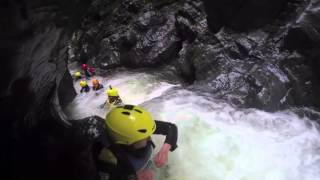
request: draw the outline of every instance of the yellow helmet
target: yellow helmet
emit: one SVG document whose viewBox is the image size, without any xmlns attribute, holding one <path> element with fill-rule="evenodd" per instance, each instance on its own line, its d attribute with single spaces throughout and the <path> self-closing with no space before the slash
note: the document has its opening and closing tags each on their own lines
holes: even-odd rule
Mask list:
<svg viewBox="0 0 320 180">
<path fill-rule="evenodd" d="M 73 75 L 76 77 L 81 77 L 81 75 L 80 71 L 78 71 Z"/>
<path fill-rule="evenodd" d="M 111 137 L 117 144 L 121 144 L 130 145 L 136 142 L 147 138 L 151 136 L 154 132 L 156 128 L 155 122 L 151 116 L 150 113 L 137 106 L 131 105 L 123 105 L 125 106 L 120 106 L 113 109 L 106 115 L 105 121 L 108 132 Z"/>
<path fill-rule="evenodd" d="M 87 86 L 87 82 L 85 80 L 81 80 L 80 83 L 80 85 L 83 89 L 83 87 Z"/>
<path fill-rule="evenodd" d="M 119 96 L 118 91 L 118 89 L 116 88 L 112 88 L 110 85 L 110 89 L 106 90 L 107 95 L 110 96 Z"/>
</svg>

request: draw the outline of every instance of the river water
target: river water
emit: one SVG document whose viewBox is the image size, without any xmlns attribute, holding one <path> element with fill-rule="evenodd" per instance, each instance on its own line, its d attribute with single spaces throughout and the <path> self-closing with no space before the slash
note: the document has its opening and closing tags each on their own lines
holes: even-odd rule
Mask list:
<svg viewBox="0 0 320 180">
<path fill-rule="evenodd" d="M 170 154 L 168 165 L 162 169 L 158 169 L 156 179 L 161 180 L 316 180 L 320 179 L 320 135 L 318 125 L 306 117 L 300 117 L 290 110 L 270 113 L 255 109 L 240 109 L 218 99 L 213 98 L 204 92 L 194 91 L 182 85 L 166 71 L 130 71 L 121 68 L 120 70 L 107 72 L 100 76 L 95 76 L 106 86 L 111 85 L 119 89 L 120 96 L 126 103 L 140 105 L 152 113 L 155 119 L 176 123 L 179 129 L 178 148 Z M 66 110 L 67 116 L 77 119 L 93 115 L 105 117 L 107 110 L 99 106 L 106 100 L 105 88 L 99 92 L 79 93 L 79 82 L 75 81 L 74 85 L 78 95 Z M 159 148 L 164 138 L 160 136 L 154 135 L 154 140 Z M 74 65 L 70 71 L 74 73 Z"/>
</svg>

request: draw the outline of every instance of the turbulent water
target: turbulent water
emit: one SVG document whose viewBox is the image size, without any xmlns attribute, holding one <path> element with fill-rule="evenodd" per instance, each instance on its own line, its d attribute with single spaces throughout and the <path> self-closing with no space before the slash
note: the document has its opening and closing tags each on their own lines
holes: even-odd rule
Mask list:
<svg viewBox="0 0 320 180">
<path fill-rule="evenodd" d="M 156 119 L 177 123 L 179 130 L 178 149 L 170 154 L 168 166 L 157 170 L 157 179 L 162 180 L 315 180 L 320 179 L 320 135 L 317 125 L 306 117 L 302 118 L 289 111 L 270 113 L 254 109 L 238 109 L 226 103 L 212 98 L 207 94 L 186 89 L 177 82 L 167 79 L 159 75 L 167 72 L 147 73 L 122 70 L 96 77 L 106 86 L 111 85 L 118 88 L 121 96 L 125 103 L 138 104 L 151 112 Z M 67 114 L 75 119 L 81 118 L 91 115 L 105 116 L 107 110 L 99 106 L 106 100 L 105 89 L 97 93 L 93 92 L 79 94 L 76 98 L 67 108 Z M 155 141 L 159 148 L 164 138 L 154 135 Z M 79 82 L 75 81 L 75 88 L 79 92 Z"/>
</svg>

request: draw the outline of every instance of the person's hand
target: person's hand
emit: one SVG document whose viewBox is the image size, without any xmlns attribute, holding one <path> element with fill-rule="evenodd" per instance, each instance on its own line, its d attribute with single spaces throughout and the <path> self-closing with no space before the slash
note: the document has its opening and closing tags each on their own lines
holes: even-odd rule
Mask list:
<svg viewBox="0 0 320 180">
<path fill-rule="evenodd" d="M 138 172 L 137 174 L 138 180 L 153 180 L 154 174 L 155 173 L 151 170 L 149 169 L 145 169 L 143 170 Z"/>
<path fill-rule="evenodd" d="M 167 143 L 163 144 L 163 145 L 158 153 L 154 159 L 155 164 L 157 167 L 161 167 L 165 165 L 167 162 L 168 158 L 168 154 L 171 148 L 171 145 Z"/>
</svg>

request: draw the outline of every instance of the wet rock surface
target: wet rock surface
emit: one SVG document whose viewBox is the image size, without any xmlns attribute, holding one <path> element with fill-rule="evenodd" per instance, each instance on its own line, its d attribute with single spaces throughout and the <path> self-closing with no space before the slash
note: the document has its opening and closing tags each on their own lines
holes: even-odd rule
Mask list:
<svg viewBox="0 0 320 180">
<path fill-rule="evenodd" d="M 218 32 L 222 26 L 226 26 L 231 28 L 235 30 L 246 31 L 254 29 L 270 23 L 275 20 L 284 8 L 288 0 L 259 0 L 261 1 L 250 0 L 204 0 L 205 5 L 208 19 L 208 24 L 210 29 L 214 32 Z"/>
<path fill-rule="evenodd" d="M 4 86 L 1 86 L 1 111 L 0 115 L 2 120 L 1 137 L 3 144 L 1 162 L 5 168 L 2 172 L 3 176 L 10 179 L 60 179 L 67 176 L 70 179 L 81 179 L 75 169 L 82 165 L 77 163 L 77 156 L 86 149 L 81 144 L 81 142 L 74 142 L 75 136 L 72 131 L 68 131 L 68 124 L 62 118 L 61 106 L 69 103 L 76 95 L 72 85 L 72 79 L 66 67 L 67 57 L 68 57 L 66 43 L 69 39 L 70 29 L 75 28 L 66 24 L 74 20 L 71 16 L 68 16 L 65 10 L 58 1 L 3 1 L 1 4 L 1 58 L 4 71 L 1 71 L 1 76 L 4 80 Z M 83 173 L 83 179 L 88 179 L 87 173 Z M 61 89 L 61 84 L 66 85 L 65 89 Z M 70 2 L 71 4 L 75 5 L 77 2 Z M 76 167 L 73 169 L 67 168 L 72 166 Z M 84 171 L 91 168 L 85 167 Z"/>
<path fill-rule="evenodd" d="M 295 50 L 302 54 L 306 57 L 307 61 L 306 62 L 313 67 L 319 80 L 320 75 L 318 72 L 320 65 L 320 55 L 319 51 L 320 47 L 320 27 L 319 23 L 320 15 L 320 1 L 311 0 L 301 11 L 301 12 L 295 19 L 295 20 L 289 28 L 287 33 L 285 37 L 284 47 L 289 50 L 293 51 Z"/>
<path fill-rule="evenodd" d="M 224 1 L 187 1 L 166 1 L 161 6 L 153 1 L 143 3 L 139 1 L 125 1 L 126 5 L 118 1 L 111 1 L 105 2 L 95 1 L 94 12 L 109 11 L 101 14 L 98 19 L 89 15 L 84 23 L 81 32 L 82 36 L 73 42 L 78 46 L 71 46 L 70 51 L 87 52 L 85 62 L 105 69 L 122 66 L 131 67 L 158 67 L 165 64 L 169 64 L 175 67 L 180 76 L 195 89 L 203 89 L 218 97 L 226 100 L 241 107 L 255 107 L 270 111 L 282 109 L 294 106 L 319 106 L 320 100 L 315 96 L 319 85 L 312 65 L 306 61 L 305 54 L 286 50 L 294 43 L 290 42 L 291 29 L 299 25 L 296 19 L 304 22 L 301 17 L 308 18 L 308 22 L 316 19 L 316 17 L 303 15 L 306 11 L 314 13 L 316 8 L 311 8 L 311 4 L 316 7 L 317 3 L 304 1 L 238 1 L 234 2 Z M 80 57 L 82 53 L 74 53 L 74 60 L 84 62 Z M 112 12 L 102 6 L 105 3 L 114 8 Z M 291 58 L 299 55 L 301 58 Z M 294 26 L 287 25 L 294 22 Z M 90 49 L 95 49 L 96 54 Z M 96 40 L 86 40 L 92 38 Z"/>
<path fill-rule="evenodd" d="M 203 39 L 208 39 L 208 35 L 213 37 L 210 39 L 216 39 L 209 44 L 200 42 L 190 49 L 192 56 L 192 61 L 195 68 L 196 80 L 193 86 L 198 89 L 205 89 L 210 92 L 215 96 L 225 99 L 237 105 L 244 107 L 256 107 L 267 110 L 272 111 L 297 105 L 317 104 L 318 100 L 314 99 L 316 96 L 317 81 L 313 78 L 312 68 L 304 64 L 302 55 L 279 51 L 280 45 L 274 42 L 274 37 L 260 30 L 247 34 L 239 34 L 235 35 L 232 31 L 224 30 L 214 35 L 210 34 L 204 35 Z M 300 95 L 294 94 L 300 91 Z M 302 75 L 303 72 L 309 72 Z"/>
<path fill-rule="evenodd" d="M 68 117 L 63 117 L 63 108 L 76 96 L 72 84 L 72 79 L 66 67 L 67 61 L 72 62 L 86 63 L 97 68 L 108 69 L 123 66 L 133 68 L 144 67 L 161 68 L 169 66 L 176 68 L 176 73 L 186 81 L 190 89 L 204 91 L 240 107 L 252 107 L 271 111 L 302 106 L 320 108 L 319 83 L 319 50 L 320 44 L 319 25 L 319 1 L 271 0 L 258 1 L 250 0 L 226 1 L 174 0 L 151 1 L 129 0 L 111 0 L 71 1 L 67 3 L 61 0 L 32 1 L 8 1 L 1 3 L 2 26 L 1 41 L 1 58 L 6 61 L 2 69 L 3 85 L 1 89 L 1 118 L 4 122 L 2 133 L 6 156 L 2 162 L 10 162 L 6 172 L 13 172 L 10 177 L 17 179 L 28 177 L 35 179 L 95 179 L 96 172 L 91 158 L 90 143 L 97 135 L 92 122 L 102 122 L 93 117 L 74 123 L 67 122 Z"/>
</svg>

